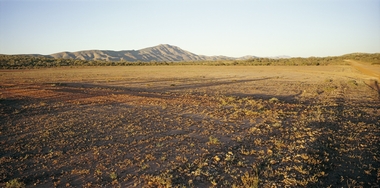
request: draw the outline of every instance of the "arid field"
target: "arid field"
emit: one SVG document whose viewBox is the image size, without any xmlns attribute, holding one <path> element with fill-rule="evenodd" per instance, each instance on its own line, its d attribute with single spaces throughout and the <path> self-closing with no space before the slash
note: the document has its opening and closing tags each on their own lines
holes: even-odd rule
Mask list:
<svg viewBox="0 0 380 188">
<path fill-rule="evenodd" d="M 380 72 L 380 65 L 365 65 L 351 61 L 352 65 L 308 66 L 217 66 L 195 65 L 161 66 L 97 67 L 69 67 L 23 70 L 0 70 L 0 187 L 10 187 L 15 184 L 24 187 L 231 187 L 380 187 L 380 94 L 378 81 Z"/>
</svg>

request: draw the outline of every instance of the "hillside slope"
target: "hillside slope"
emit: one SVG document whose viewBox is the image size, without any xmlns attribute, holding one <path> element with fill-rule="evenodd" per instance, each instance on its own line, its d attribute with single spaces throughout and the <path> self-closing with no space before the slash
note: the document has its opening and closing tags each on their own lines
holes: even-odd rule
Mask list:
<svg viewBox="0 0 380 188">
<path fill-rule="evenodd" d="M 90 60 L 120 61 L 124 60 L 127 61 L 188 61 L 211 60 L 218 60 L 239 59 L 235 58 L 223 56 L 209 56 L 199 55 L 189 52 L 178 47 L 166 44 L 162 44 L 157 46 L 145 48 L 140 50 L 126 50 L 122 51 L 100 50 L 90 50 L 74 52 L 62 52 L 49 55 L 55 58 Z M 251 56 L 249 57 L 253 58 L 256 56 Z"/>
</svg>

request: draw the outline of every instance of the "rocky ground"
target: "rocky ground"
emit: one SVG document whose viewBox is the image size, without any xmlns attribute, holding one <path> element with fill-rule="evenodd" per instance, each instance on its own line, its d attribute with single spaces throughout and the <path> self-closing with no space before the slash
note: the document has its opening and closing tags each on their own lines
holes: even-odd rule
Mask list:
<svg viewBox="0 0 380 188">
<path fill-rule="evenodd" d="M 220 67 L 206 66 L 150 66 L 146 67 L 87 67 L 10 71 L 0 70 L 0 185 L 5 187 L 15 185 L 31 187 L 232 187 L 380 187 L 380 127 L 380 103 L 376 77 L 362 74 L 352 66 L 276 67 L 225 66 Z"/>
</svg>

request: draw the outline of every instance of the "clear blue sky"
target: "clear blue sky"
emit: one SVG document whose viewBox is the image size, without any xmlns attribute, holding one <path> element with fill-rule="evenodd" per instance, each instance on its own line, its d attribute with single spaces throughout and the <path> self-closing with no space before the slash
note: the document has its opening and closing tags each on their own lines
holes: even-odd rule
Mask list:
<svg viewBox="0 0 380 188">
<path fill-rule="evenodd" d="M 380 0 L 251 0 L 201 0 L 143 0 L 127 1 L 55 0 L 46 1 L 28 0 L 0 0 L 0 54 L 49 54 L 65 51 L 73 51 L 97 49 L 104 50 L 135 50 L 160 44 L 171 44 L 193 53 L 205 55 L 223 55 L 237 57 L 246 55 L 267 56 L 285 55 L 306 57 L 311 56 L 332 56 L 355 52 L 380 53 Z"/>
</svg>

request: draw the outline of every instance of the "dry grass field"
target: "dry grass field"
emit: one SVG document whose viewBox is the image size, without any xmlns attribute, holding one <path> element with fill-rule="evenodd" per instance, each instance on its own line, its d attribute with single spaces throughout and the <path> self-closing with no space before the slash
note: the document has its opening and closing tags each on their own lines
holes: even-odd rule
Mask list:
<svg viewBox="0 0 380 188">
<path fill-rule="evenodd" d="M 354 66 L 266 66 L 188 66 L 79 67 L 26 70 L 0 70 L 0 186 L 43 187 L 380 187 L 380 96 L 376 75 L 363 73 Z M 379 66 L 366 65 L 365 70 L 379 71 Z"/>
</svg>

